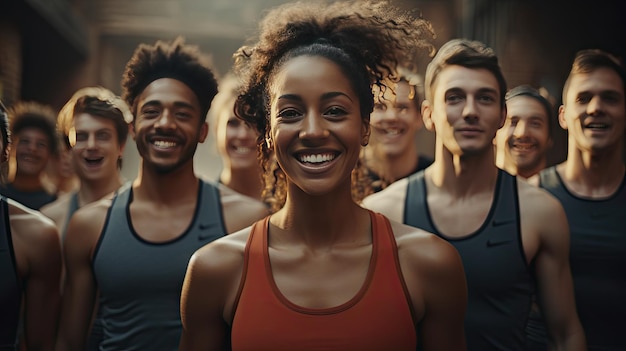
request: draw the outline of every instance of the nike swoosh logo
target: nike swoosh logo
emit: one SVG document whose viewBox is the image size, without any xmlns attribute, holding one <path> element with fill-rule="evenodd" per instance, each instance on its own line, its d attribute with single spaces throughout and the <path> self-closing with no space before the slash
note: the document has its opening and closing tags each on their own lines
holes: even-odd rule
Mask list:
<svg viewBox="0 0 626 351">
<path fill-rule="evenodd" d="M 213 238 L 214 239 L 223 236 L 223 233 L 221 233 L 221 229 L 219 229 L 219 224 L 215 223 L 201 223 L 197 226 L 200 231 L 198 234 L 198 241 L 202 241 Z"/>
<path fill-rule="evenodd" d="M 210 223 L 200 223 L 198 226 L 199 229 L 202 230 L 206 230 L 214 227 L 216 226 Z"/>
<path fill-rule="evenodd" d="M 487 243 L 487 247 L 492 247 L 505 245 L 513 242 L 515 240 L 506 240 L 500 241 L 488 240 Z"/>
<path fill-rule="evenodd" d="M 492 226 L 495 227 L 496 227 L 504 225 L 515 222 L 515 219 L 501 220 L 495 220 L 495 218 L 492 222 Z"/>
</svg>

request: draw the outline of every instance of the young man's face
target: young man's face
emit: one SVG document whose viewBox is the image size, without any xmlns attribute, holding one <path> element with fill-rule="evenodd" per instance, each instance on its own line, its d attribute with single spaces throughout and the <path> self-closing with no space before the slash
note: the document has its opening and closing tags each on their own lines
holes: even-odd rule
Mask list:
<svg viewBox="0 0 626 351">
<path fill-rule="evenodd" d="M 41 130 L 37 128 L 31 128 L 27 127 L 19 131 L 14 137 L 16 164 L 16 172 L 17 176 L 39 176 L 45 169 L 51 154 L 50 145 L 50 141 L 47 135 Z"/>
<path fill-rule="evenodd" d="M 519 95 L 507 100 L 507 116 L 505 124 L 497 133 L 496 141 L 498 157 L 503 157 L 505 163 L 512 165 L 516 168 L 518 174 L 536 173 L 545 167 L 547 152 L 551 144 L 551 139 L 549 131 L 549 115 L 542 103 L 530 96 Z"/>
<path fill-rule="evenodd" d="M 574 143 L 579 150 L 593 153 L 621 147 L 624 138 L 626 113 L 626 106 L 623 82 L 615 71 L 608 68 L 600 68 L 588 73 L 581 73 L 573 75 L 570 79 L 569 87 L 566 93 L 565 100 L 559 111 L 559 124 L 568 131 L 570 143 Z"/>
<path fill-rule="evenodd" d="M 204 119 L 198 99 L 193 91 L 185 84 L 178 80 L 170 78 L 162 78 L 151 82 L 137 98 L 137 114 L 132 129 L 137 148 L 144 164 L 160 173 L 169 173 L 186 164 L 193 164 L 193 157 L 199 142 L 204 142 L 208 131 L 208 126 Z"/>
<path fill-rule="evenodd" d="M 414 88 L 405 81 L 401 81 L 394 86 L 395 93 L 391 88 L 386 90 L 383 97 L 377 100 L 373 111 L 370 116 L 371 136 L 369 147 L 374 147 L 381 156 L 392 159 L 408 153 L 415 149 L 415 138 L 417 133 L 423 126 L 422 116 L 416 102 L 418 98 Z M 379 93 L 375 91 L 375 97 Z"/>
<path fill-rule="evenodd" d="M 102 117 L 94 116 L 86 113 L 82 113 L 74 116 L 75 142 L 72 149 L 72 158 L 75 170 L 81 179 L 95 181 L 118 177 L 118 168 L 117 163 L 123 152 L 123 141 L 118 140 L 117 131 L 113 120 Z"/>
<path fill-rule="evenodd" d="M 498 129 L 503 125 L 506 111 L 501 104 L 501 94 L 497 79 L 491 72 L 485 69 L 468 68 L 456 65 L 452 65 L 445 68 L 440 72 L 433 86 L 432 101 L 425 101 L 422 108 L 425 124 L 428 129 L 435 132 L 438 140 L 450 153 L 461 156 L 487 152 L 493 148 L 493 140 Z"/>
</svg>

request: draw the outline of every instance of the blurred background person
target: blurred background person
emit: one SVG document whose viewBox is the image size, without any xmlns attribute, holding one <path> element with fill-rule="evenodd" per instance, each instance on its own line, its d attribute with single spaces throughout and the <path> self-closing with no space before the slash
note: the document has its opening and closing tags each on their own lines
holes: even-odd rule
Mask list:
<svg viewBox="0 0 626 351">
<path fill-rule="evenodd" d="M 391 183 L 425 168 L 433 162 L 432 158 L 420 153 L 416 144 L 417 133 L 423 128 L 423 122 L 420 110 L 420 98 L 423 90 L 421 77 L 415 72 L 403 67 L 398 68 L 399 82 L 392 84 L 382 95 L 374 91 L 375 101 L 374 111 L 370 114 L 371 136 L 369 145 L 363 149 L 363 162 L 367 170 L 367 174 L 372 183 L 372 191 L 376 192 L 381 190 Z"/>
<path fill-rule="evenodd" d="M 14 105 L 8 112 L 10 130 L 14 147 L 11 151 L 11 158 L 9 168 L 9 176 L 8 183 L 0 187 L 0 194 L 13 199 L 30 208 L 38 210 L 44 205 L 56 200 L 57 196 L 44 185 L 43 178 L 50 158 L 58 154 L 58 140 L 55 127 L 56 121 L 56 113 L 51 107 L 35 102 L 28 102 L 22 101 Z"/>
<path fill-rule="evenodd" d="M 552 124 L 553 108 L 551 103 L 536 89 L 528 85 L 520 85 L 508 91 L 505 97 L 507 114 L 504 126 L 498 130 L 495 140 L 496 144 L 496 165 L 513 175 L 517 175 L 527 179 L 532 177 L 547 166 L 547 155 L 552 145 Z"/>
<path fill-rule="evenodd" d="M 76 190 L 79 186 L 79 179 L 74 169 L 72 158 L 71 145 L 69 145 L 69 141 L 60 133 L 58 133 L 58 144 L 59 150 L 57 155 L 50 158 L 44 177 L 43 181 L 48 190 L 55 193 L 57 197 L 61 197 L 63 195 Z"/>
<path fill-rule="evenodd" d="M 126 103 L 109 90 L 101 87 L 91 87 L 78 90 L 62 109 L 59 114 L 57 127 L 63 138 L 70 147 L 70 155 L 66 158 L 72 162 L 72 167 L 79 179 L 80 185 L 77 190 L 66 194 L 55 201 L 41 208 L 42 212 L 55 221 L 63 237 L 66 226 L 72 214 L 79 208 L 114 192 L 124 182 L 119 172 L 121 165 L 121 159 L 128 134 L 128 124 L 133 120 Z"/>
<path fill-rule="evenodd" d="M 0 350 L 6 351 L 29 350 L 38 350 L 49 351 L 53 350 L 57 324 L 60 297 L 61 253 L 57 231 L 52 222 L 40 213 L 3 196 L 0 196 Z M 0 102 L 0 164 L 6 164 L 10 142 L 7 116 Z M 3 176 L 0 183 L 4 182 Z"/>
<path fill-rule="evenodd" d="M 128 134 L 128 124 L 133 120 L 129 109 L 123 100 L 107 89 L 100 87 L 88 87 L 77 91 L 62 109 L 58 116 L 57 127 L 70 149 L 69 160 L 73 162 L 73 167 L 80 182 L 79 188 L 60 197 L 55 201 L 43 207 L 40 211 L 53 220 L 57 226 L 62 241 L 64 240 L 68 221 L 79 208 L 111 194 L 122 185 L 123 180 L 120 174 L 121 160 Z M 101 320 L 97 318 L 93 324 L 90 336 L 87 342 L 86 350 L 96 350 L 102 335 L 102 327 Z"/>
<path fill-rule="evenodd" d="M 214 132 L 216 147 L 222 162 L 222 169 L 219 175 L 218 182 L 248 197 L 261 201 L 263 188 L 262 177 L 262 169 L 259 162 L 257 143 L 259 135 L 256 130 L 234 114 L 234 104 L 238 94 L 238 90 L 241 84 L 238 78 L 232 73 L 224 76 L 219 83 L 219 91 L 214 100 L 209 111 L 210 125 Z"/>
</svg>

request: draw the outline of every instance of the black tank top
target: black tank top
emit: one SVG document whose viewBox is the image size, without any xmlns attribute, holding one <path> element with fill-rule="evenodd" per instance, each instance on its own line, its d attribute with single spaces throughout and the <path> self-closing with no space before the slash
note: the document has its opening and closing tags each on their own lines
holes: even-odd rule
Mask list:
<svg viewBox="0 0 626 351">
<path fill-rule="evenodd" d="M 180 295 L 188 262 L 194 252 L 206 244 L 226 235 L 219 188 L 215 185 L 200 180 L 196 208 L 190 226 L 177 237 L 167 242 L 156 243 L 147 241 L 138 235 L 133 226 L 129 208 L 133 198 L 133 190 L 130 182 L 119 190 L 110 207 L 105 227 L 102 232 L 94 256 L 93 268 L 100 295 L 100 317 L 104 327 L 100 350 L 104 351 L 123 350 L 177 350 L 182 326 L 180 315 Z"/>
<path fill-rule="evenodd" d="M 519 205 L 516 178 L 499 169 L 493 203 L 485 221 L 477 231 L 461 238 L 451 238 L 438 231 L 434 224 L 428 208 L 424 170 L 409 177 L 405 204 L 404 223 L 416 227 L 429 231 L 449 241 L 458 251 L 463 261 L 468 287 L 468 303 L 465 321 L 465 330 L 468 350 L 525 350 L 525 329 L 534 287 L 533 277 L 526 261 L 521 239 Z"/>
<path fill-rule="evenodd" d="M 8 205 L 7 199 L 3 196 L 0 196 L 0 351 L 9 351 L 17 350 L 17 335 L 20 316 L 20 310 L 22 295 L 22 288 L 20 279 L 18 275 L 15 253 L 14 252 L 10 227 Z"/>
<path fill-rule="evenodd" d="M 570 229 L 570 262 L 578 315 L 586 335 L 588 350 L 626 350 L 626 338 L 622 335 L 626 329 L 626 179 L 622 180 L 622 184 L 613 195 L 605 199 L 598 200 L 579 197 L 568 191 L 554 166 L 540 172 L 540 186 L 547 190 L 561 202 L 568 218 Z M 529 338 L 540 339 L 543 326 L 537 324 L 541 321 L 531 317 Z"/>
</svg>

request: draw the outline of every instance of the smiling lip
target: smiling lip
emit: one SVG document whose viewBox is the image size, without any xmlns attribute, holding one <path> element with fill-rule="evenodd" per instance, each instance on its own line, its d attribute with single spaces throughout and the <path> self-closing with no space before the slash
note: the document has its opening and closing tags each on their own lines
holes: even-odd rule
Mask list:
<svg viewBox="0 0 626 351">
<path fill-rule="evenodd" d="M 457 129 L 457 132 L 463 134 L 461 135 L 470 136 L 475 136 L 483 133 L 484 132 L 480 129 L 476 128 L 460 128 L 462 129 Z"/>
<path fill-rule="evenodd" d="M 319 152 L 297 152 L 294 156 L 298 161 L 302 168 L 309 172 L 318 174 L 324 172 L 332 167 L 340 153 L 328 151 L 321 151 Z"/>
</svg>

